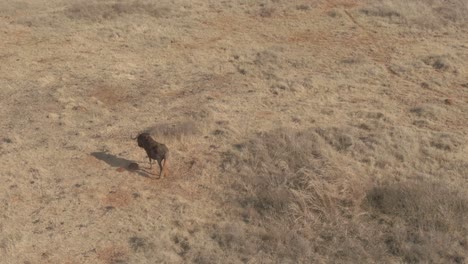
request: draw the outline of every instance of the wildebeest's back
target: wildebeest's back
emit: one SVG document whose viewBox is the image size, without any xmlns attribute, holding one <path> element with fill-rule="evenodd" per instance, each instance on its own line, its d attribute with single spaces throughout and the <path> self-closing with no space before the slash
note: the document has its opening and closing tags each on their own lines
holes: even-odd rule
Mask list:
<svg viewBox="0 0 468 264">
<path fill-rule="evenodd" d="M 168 155 L 168 149 L 166 145 L 154 142 L 151 143 L 153 143 L 147 151 L 148 156 L 152 158 L 157 160 L 166 159 Z"/>
</svg>

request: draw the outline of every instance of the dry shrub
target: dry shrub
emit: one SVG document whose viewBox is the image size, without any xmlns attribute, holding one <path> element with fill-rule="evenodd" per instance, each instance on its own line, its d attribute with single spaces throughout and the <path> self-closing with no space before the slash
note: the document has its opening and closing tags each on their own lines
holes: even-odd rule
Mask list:
<svg viewBox="0 0 468 264">
<path fill-rule="evenodd" d="M 462 264 L 467 256 L 468 248 L 466 237 L 468 230 L 468 197 L 465 192 L 446 186 L 440 182 L 411 182 L 387 183 L 375 187 L 368 192 L 366 204 L 370 209 L 372 215 L 376 218 L 381 230 L 385 230 L 384 241 L 389 253 L 400 257 L 406 262 L 445 262 L 454 261 Z"/>
<path fill-rule="evenodd" d="M 385 18 L 394 23 L 413 25 L 425 28 L 437 29 L 450 23 L 461 25 L 465 25 L 468 23 L 468 19 L 466 15 L 468 12 L 468 2 L 464 0 L 452 0 L 448 1 L 440 0 L 416 0 L 412 1 L 400 0 L 381 0 L 377 1 L 370 1 L 368 5 L 360 10 L 361 12 L 367 15 Z"/>
<path fill-rule="evenodd" d="M 162 6 L 149 2 L 138 1 L 118 2 L 82 1 L 80 1 L 73 4 L 65 10 L 67 16 L 72 19 L 79 19 L 95 21 L 99 21 L 103 19 L 114 19 L 120 16 L 131 14 L 146 14 L 150 16 L 158 18 L 167 16 L 170 11 L 171 10 L 167 7 Z"/>
</svg>

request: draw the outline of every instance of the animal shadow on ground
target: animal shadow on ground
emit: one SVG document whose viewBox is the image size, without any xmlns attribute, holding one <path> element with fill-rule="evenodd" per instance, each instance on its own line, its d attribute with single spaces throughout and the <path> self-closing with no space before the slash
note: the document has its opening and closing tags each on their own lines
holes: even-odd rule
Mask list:
<svg viewBox="0 0 468 264">
<path fill-rule="evenodd" d="M 109 165 L 113 167 L 123 168 L 128 171 L 137 173 L 141 176 L 146 177 L 150 177 L 151 173 L 141 168 L 137 170 L 131 171 L 133 170 L 128 170 L 128 166 L 129 164 L 134 162 L 134 161 L 121 158 L 106 152 L 92 152 L 91 155 L 98 159 L 103 161 L 107 163 Z"/>
</svg>

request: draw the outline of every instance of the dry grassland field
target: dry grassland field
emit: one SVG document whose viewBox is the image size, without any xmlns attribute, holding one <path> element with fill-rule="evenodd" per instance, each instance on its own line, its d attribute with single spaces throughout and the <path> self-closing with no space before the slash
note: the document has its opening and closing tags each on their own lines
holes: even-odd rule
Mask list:
<svg viewBox="0 0 468 264">
<path fill-rule="evenodd" d="M 157 0 L 2 0 L 0 10 L 0 264 L 56 264 L 213 263 L 468 263 L 468 1 L 464 0 Z M 168 176 L 159 178 L 157 163 L 150 171 L 145 151 L 138 147 L 135 137 L 145 131 L 170 148 Z M 127 169 L 131 162 L 138 162 L 139 170 Z"/>
</svg>

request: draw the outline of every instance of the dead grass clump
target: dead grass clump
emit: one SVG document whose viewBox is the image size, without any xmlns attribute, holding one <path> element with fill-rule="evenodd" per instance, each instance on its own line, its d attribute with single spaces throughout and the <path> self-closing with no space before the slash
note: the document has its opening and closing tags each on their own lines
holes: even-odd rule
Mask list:
<svg viewBox="0 0 468 264">
<path fill-rule="evenodd" d="M 173 123 L 164 123 L 158 124 L 144 131 L 147 132 L 158 137 L 173 138 L 180 139 L 181 137 L 194 135 L 198 133 L 199 131 L 196 123 L 192 121 L 181 121 Z"/>
<path fill-rule="evenodd" d="M 439 0 L 428 1 L 420 0 L 415 1 L 395 0 L 381 0 L 377 1 L 372 1 L 365 7 L 361 9 L 361 12 L 369 16 L 379 17 L 387 19 L 389 22 L 401 24 L 414 25 L 425 28 L 436 29 L 448 24 L 451 23 L 458 25 L 466 25 L 468 20 L 465 14 L 468 12 L 468 3 L 463 0 L 454 0 L 447 4 L 447 1 Z"/>
<path fill-rule="evenodd" d="M 366 179 L 356 179 L 351 175 L 341 171 L 333 170 L 324 150 L 329 149 L 328 146 L 314 130 L 302 131 L 292 131 L 288 129 L 282 129 L 266 134 L 259 134 L 248 143 L 242 144 L 242 148 L 238 148 L 238 152 L 225 153 L 223 168 L 237 172 L 240 176 L 240 182 L 232 184 L 243 195 L 236 195 L 241 206 L 245 208 L 255 208 L 262 216 L 287 217 L 295 218 L 297 222 L 307 225 L 327 219 L 332 219 L 337 213 L 346 211 L 359 203 L 359 191 L 353 188 L 357 186 L 351 183 L 357 180 L 361 181 L 361 187 L 365 188 L 362 182 Z M 344 148 L 349 145 L 349 139 L 336 139 L 337 144 Z"/>
<path fill-rule="evenodd" d="M 60 26 L 60 22 L 55 18 L 57 17 L 49 16 L 35 16 L 37 17 L 32 16 L 29 16 L 25 17 L 20 17 L 14 22 L 18 24 L 29 27 L 56 27 Z"/>
<path fill-rule="evenodd" d="M 435 69 L 441 71 L 446 71 L 450 69 L 451 67 L 451 65 L 450 60 L 453 59 L 449 56 L 429 56 L 425 58 L 424 57 L 423 61 L 426 65 L 430 65 L 431 66 Z"/>
<path fill-rule="evenodd" d="M 329 11 L 328 10 L 327 15 L 330 17 L 334 18 L 338 17 L 342 17 L 342 15 L 338 10 L 334 9 L 333 9 Z"/>
<path fill-rule="evenodd" d="M 430 140 L 430 146 L 440 150 L 453 152 L 457 151 L 462 144 L 463 140 L 461 139 L 456 135 L 445 133 L 435 133 Z"/>
<path fill-rule="evenodd" d="M 127 263 L 127 262 L 129 258 L 128 254 L 128 250 L 124 247 L 118 246 L 110 246 L 103 249 L 98 250 L 97 253 L 98 259 L 102 261 L 104 263 L 108 264 Z"/>
<path fill-rule="evenodd" d="M 437 183 L 421 182 L 407 182 L 390 185 L 389 184 L 378 186 L 370 190 L 366 198 L 369 205 L 376 211 L 382 214 L 397 217 L 403 220 L 408 224 L 420 230 L 427 231 L 431 230 L 445 232 L 453 232 L 462 231 L 468 227 L 466 222 L 468 215 L 468 197 L 457 191 Z"/>
<path fill-rule="evenodd" d="M 266 50 L 265 50 L 255 54 L 255 57 L 253 61 L 255 65 L 260 66 L 272 66 L 277 65 L 280 61 L 280 59 L 276 53 L 272 51 Z"/>
<path fill-rule="evenodd" d="M 310 10 L 310 6 L 305 4 L 300 4 L 302 5 L 297 5 L 296 8 L 297 10 L 306 11 Z"/>
<path fill-rule="evenodd" d="M 436 153 L 422 155 L 416 149 L 430 147 L 441 153 L 449 151 L 455 154 L 462 142 L 458 136 L 449 134 L 418 135 L 409 130 L 399 129 L 378 133 L 365 130 L 334 128 L 322 128 L 297 131 L 290 129 L 280 129 L 266 133 L 259 133 L 249 141 L 235 145 L 232 151 L 225 153 L 222 169 L 233 174 L 228 184 L 229 201 L 236 201 L 239 207 L 240 217 L 246 223 L 245 232 L 234 240 L 245 240 L 247 244 L 262 240 L 261 250 L 283 262 L 307 262 L 327 259 L 353 263 L 374 262 L 381 259 L 409 262 L 445 262 L 455 259 L 464 260 L 467 245 L 463 238 L 467 231 L 468 202 L 466 194 L 435 183 L 402 182 L 394 185 L 380 185 L 372 188 L 368 177 L 357 170 L 362 159 L 372 157 L 376 160 L 376 171 L 384 170 L 377 162 L 387 160 L 392 168 L 401 167 L 410 172 L 414 170 L 414 161 L 434 156 L 434 162 L 446 167 L 444 159 L 436 159 Z M 387 118 L 382 114 L 377 112 L 362 115 L 371 120 L 383 120 Z M 256 234 L 252 231 L 260 225 L 268 235 Z M 224 242 L 218 245 L 225 250 L 234 249 Z M 417 170 L 424 171 L 431 169 L 422 166 Z"/>
<path fill-rule="evenodd" d="M 134 236 L 130 238 L 129 238 L 128 242 L 131 248 L 136 252 L 140 251 L 146 247 L 147 247 L 147 243 L 146 239 L 140 237 Z"/>
<path fill-rule="evenodd" d="M 361 9 L 361 12 L 367 15 L 372 16 L 387 17 L 391 19 L 393 17 L 398 17 L 402 16 L 398 12 L 394 10 L 390 7 L 386 5 L 381 5 L 383 6 L 379 6 L 378 8 L 374 6 Z"/>
<path fill-rule="evenodd" d="M 272 17 L 275 12 L 275 9 L 274 8 L 270 8 L 262 7 L 258 13 L 260 17 L 264 18 L 268 18 Z"/>
<path fill-rule="evenodd" d="M 446 110 L 441 107 L 435 105 L 429 104 L 424 104 L 410 109 L 410 112 L 420 118 L 424 118 L 430 120 L 439 120 L 441 115 L 445 114 Z"/>
<path fill-rule="evenodd" d="M 343 151 L 347 149 L 353 145 L 353 141 L 352 137 L 342 130 L 337 128 L 333 128 L 325 129 L 320 128 L 315 131 L 321 136 L 338 151 Z"/>
<path fill-rule="evenodd" d="M 292 131 L 288 129 L 281 129 L 265 134 L 258 134 L 255 138 L 241 146 L 236 152 L 226 153 L 222 167 L 240 174 L 241 183 L 233 184 L 244 194 L 239 197 L 239 202 L 244 208 L 253 207 L 262 215 L 274 215 L 278 216 L 289 215 L 298 219 L 307 224 L 329 218 L 333 218 L 338 212 L 344 212 L 359 204 L 360 192 L 352 182 L 359 181 L 361 189 L 365 188 L 364 179 L 355 178 L 353 174 L 333 168 L 334 158 L 331 153 L 337 153 L 329 147 L 328 139 L 324 140 L 314 129 L 303 131 Z M 330 137 L 331 145 L 339 151 L 346 149 L 353 144 L 351 137 L 343 133 L 338 133 Z M 336 166 L 340 168 L 343 164 Z"/>
<path fill-rule="evenodd" d="M 464 261 L 468 248 L 466 237 L 468 230 L 468 196 L 464 192 L 445 186 L 438 182 L 417 182 L 410 181 L 391 184 L 387 183 L 375 187 L 368 192 L 366 201 L 371 213 L 378 223 L 378 228 L 385 231 L 383 239 L 389 253 L 402 258 L 406 262 L 418 263 L 423 262 L 449 262 L 456 259 Z"/>
<path fill-rule="evenodd" d="M 114 19 L 120 16 L 134 14 L 145 14 L 156 18 L 165 17 L 170 12 L 169 8 L 160 6 L 153 3 L 139 1 L 123 2 L 116 2 L 112 3 L 95 1 L 81 1 L 73 4 L 65 10 L 67 16 L 72 19 L 78 19 L 96 21 Z"/>
<path fill-rule="evenodd" d="M 216 229 L 212 234 L 211 238 L 215 240 L 219 244 L 221 248 L 233 248 L 236 250 L 242 250 L 245 245 L 245 235 L 244 231 L 241 226 L 234 224 L 230 223 Z"/>
</svg>

